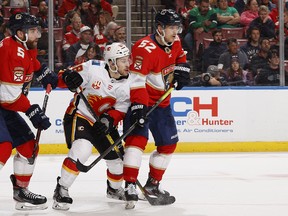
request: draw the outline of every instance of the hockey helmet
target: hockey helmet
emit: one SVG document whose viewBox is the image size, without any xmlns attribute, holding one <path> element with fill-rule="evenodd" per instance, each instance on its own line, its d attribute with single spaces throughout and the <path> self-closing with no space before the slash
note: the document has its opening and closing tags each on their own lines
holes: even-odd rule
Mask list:
<svg viewBox="0 0 288 216">
<path fill-rule="evenodd" d="M 35 16 L 27 13 L 17 13 L 13 15 L 12 15 L 9 20 L 9 26 L 8 24 L 10 31 L 11 29 L 12 35 L 15 35 L 18 29 L 19 30 L 26 30 L 34 27 L 38 27 L 39 26 L 39 22 Z"/>
<path fill-rule="evenodd" d="M 126 46 L 125 44 L 116 42 L 106 46 L 104 52 L 104 60 L 108 63 L 109 59 L 110 60 L 115 63 L 116 63 L 116 59 L 126 56 L 128 56 L 130 55 L 130 51 L 129 50 Z"/>
<path fill-rule="evenodd" d="M 159 11 L 158 11 L 155 17 L 155 22 L 156 26 L 159 25 L 166 27 L 164 26 L 168 25 L 176 25 L 180 26 L 181 24 L 181 19 L 179 15 L 174 10 L 170 9 L 163 9 Z"/>
<path fill-rule="evenodd" d="M 116 60 L 119 58 L 127 56 L 131 55 L 130 54 L 130 52 L 128 48 L 125 44 L 117 42 L 114 42 L 114 43 L 107 45 L 106 46 L 104 50 L 104 59 L 105 61 L 108 65 L 110 69 L 111 70 L 116 73 L 118 69 L 116 64 Z M 109 62 L 110 60 L 115 64 L 116 68 L 116 70 L 112 70 L 110 67 Z"/>
</svg>

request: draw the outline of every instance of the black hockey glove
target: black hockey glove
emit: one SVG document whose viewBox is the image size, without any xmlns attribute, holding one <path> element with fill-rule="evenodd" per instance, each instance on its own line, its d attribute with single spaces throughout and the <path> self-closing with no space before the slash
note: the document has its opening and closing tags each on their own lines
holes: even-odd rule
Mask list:
<svg viewBox="0 0 288 216">
<path fill-rule="evenodd" d="M 50 84 L 51 84 L 52 89 L 55 89 L 57 86 L 58 81 L 58 77 L 56 73 L 52 71 L 44 64 L 39 68 L 41 69 L 36 72 L 35 73 L 36 79 L 37 81 L 42 83 L 43 86 L 46 90 L 47 85 Z"/>
<path fill-rule="evenodd" d="M 62 78 L 65 83 L 70 91 L 75 92 L 76 92 L 78 87 L 83 83 L 83 79 L 80 74 L 76 71 L 68 69 L 66 70 L 65 70 L 62 76 Z"/>
<path fill-rule="evenodd" d="M 109 134 L 114 128 L 114 120 L 109 114 L 105 113 L 104 113 L 99 117 L 99 121 L 95 122 L 93 126 L 93 131 L 98 135 L 105 134 Z"/>
<path fill-rule="evenodd" d="M 189 85 L 190 81 L 190 65 L 187 63 L 183 63 L 176 65 L 174 69 L 174 78 L 173 83 L 177 83 L 176 88 L 176 90 L 180 90 L 185 86 Z"/>
<path fill-rule="evenodd" d="M 143 127 L 145 123 L 146 119 L 147 107 L 146 105 L 137 103 L 133 103 L 131 106 L 131 124 L 134 124 L 136 121 L 137 123 L 140 127 Z"/>
<path fill-rule="evenodd" d="M 33 104 L 26 112 L 25 114 L 30 120 L 35 128 L 38 129 L 38 128 L 46 130 L 47 129 L 51 126 L 51 124 L 48 117 L 46 116 L 38 104 Z"/>
</svg>

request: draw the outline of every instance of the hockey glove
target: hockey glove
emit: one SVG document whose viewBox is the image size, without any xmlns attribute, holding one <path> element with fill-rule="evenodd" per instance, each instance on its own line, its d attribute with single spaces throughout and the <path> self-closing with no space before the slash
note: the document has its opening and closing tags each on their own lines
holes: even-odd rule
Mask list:
<svg viewBox="0 0 288 216">
<path fill-rule="evenodd" d="M 45 130 L 49 128 L 51 125 L 51 124 L 48 117 L 46 116 L 38 104 L 33 104 L 25 113 L 28 118 L 29 118 L 33 125 L 36 129 L 40 128 Z"/>
<path fill-rule="evenodd" d="M 68 69 L 66 70 L 65 70 L 62 76 L 63 81 L 64 81 L 68 88 L 71 92 L 76 92 L 78 87 L 83 83 L 83 79 L 80 74 L 76 71 Z"/>
<path fill-rule="evenodd" d="M 42 83 L 43 86 L 46 90 L 47 85 L 50 84 L 51 84 L 52 89 L 55 89 L 57 86 L 58 81 L 58 77 L 56 73 L 52 71 L 44 64 L 43 64 L 40 69 L 39 71 L 35 72 L 36 79 L 37 81 Z"/>
<path fill-rule="evenodd" d="M 93 126 L 93 131 L 98 135 L 105 134 L 109 134 L 114 128 L 114 120 L 109 114 L 105 113 L 104 113 L 99 117 L 99 121 L 95 122 Z"/>
<path fill-rule="evenodd" d="M 146 119 L 147 107 L 146 105 L 137 103 L 133 103 L 131 106 L 131 124 L 134 124 L 135 122 L 141 127 L 143 127 L 145 123 Z"/>
<path fill-rule="evenodd" d="M 187 63 L 183 63 L 176 65 L 174 69 L 174 78 L 173 83 L 177 83 L 176 88 L 176 90 L 180 90 L 185 86 L 187 86 L 190 82 L 190 65 Z"/>
</svg>

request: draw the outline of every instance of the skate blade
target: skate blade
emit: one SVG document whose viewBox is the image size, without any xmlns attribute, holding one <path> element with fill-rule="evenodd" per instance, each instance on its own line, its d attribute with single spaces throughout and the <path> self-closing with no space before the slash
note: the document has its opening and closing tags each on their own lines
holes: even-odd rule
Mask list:
<svg viewBox="0 0 288 216">
<path fill-rule="evenodd" d="M 44 210 L 48 208 L 48 205 L 47 207 L 46 203 L 41 204 L 37 205 L 29 204 L 31 203 L 21 202 L 17 202 L 16 200 L 15 209 L 18 210 L 22 211 L 37 210 Z"/>
<path fill-rule="evenodd" d="M 134 209 L 135 207 L 135 205 L 136 201 L 126 201 L 125 209 L 129 210 L 130 209 Z"/>
<path fill-rule="evenodd" d="M 60 203 L 56 201 L 54 201 L 52 207 L 53 209 L 57 210 L 68 211 L 70 209 L 70 205 L 72 204 L 68 203 Z"/>
<path fill-rule="evenodd" d="M 110 194 L 107 194 L 106 197 L 110 199 L 120 200 L 124 200 L 125 201 L 126 200 L 125 196 L 121 197 L 123 196 L 118 196 Z"/>
</svg>

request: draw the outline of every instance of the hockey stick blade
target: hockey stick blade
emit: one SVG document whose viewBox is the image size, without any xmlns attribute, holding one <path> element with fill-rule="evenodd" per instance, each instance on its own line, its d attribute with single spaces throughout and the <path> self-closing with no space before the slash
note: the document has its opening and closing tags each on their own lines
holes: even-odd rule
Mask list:
<svg viewBox="0 0 288 216">
<path fill-rule="evenodd" d="M 120 137 L 108 148 L 97 158 L 89 165 L 85 166 L 87 165 L 82 164 L 80 160 L 78 159 L 77 158 L 76 166 L 79 171 L 87 173 L 85 172 L 87 172 L 92 168 L 102 159 L 117 145 L 131 133 L 135 128 L 137 124 L 136 122 L 132 125 L 131 125 L 129 129 Z M 173 91 L 174 87 L 170 87 L 159 99 L 151 108 L 147 113 L 146 117 L 147 117 L 151 114 L 153 110 L 157 108 L 159 104 L 165 100 L 171 93 Z"/>
<path fill-rule="evenodd" d="M 155 197 L 150 197 L 148 194 L 147 197 L 145 196 L 150 204 L 154 206 L 159 205 L 168 205 L 173 204 L 176 200 L 174 196 L 168 196 L 162 195 Z M 148 197 L 150 198 L 147 198 Z"/>
<path fill-rule="evenodd" d="M 40 137 L 42 130 L 41 128 L 38 128 L 37 131 L 34 147 L 32 156 L 30 157 L 32 158 L 27 158 L 29 164 L 32 165 L 34 164 L 36 156 L 36 151 L 39 145 Z M 46 110 L 49 97 L 49 95 L 52 89 L 51 84 L 48 84 L 46 88 L 46 90 L 43 103 L 42 108 L 43 113 L 45 114 Z"/>
</svg>

